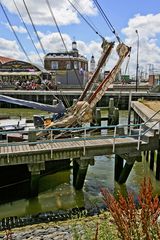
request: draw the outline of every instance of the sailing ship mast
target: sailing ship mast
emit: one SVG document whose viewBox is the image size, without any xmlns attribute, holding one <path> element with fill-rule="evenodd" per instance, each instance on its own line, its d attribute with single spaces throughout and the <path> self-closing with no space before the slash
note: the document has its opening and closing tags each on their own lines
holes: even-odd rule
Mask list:
<svg viewBox="0 0 160 240">
<path fill-rule="evenodd" d="M 99 100 L 102 98 L 110 84 L 113 82 L 116 76 L 119 71 L 122 64 L 127 55 L 131 52 L 131 48 L 127 46 L 123 43 L 119 43 L 116 50 L 119 58 L 116 64 L 111 71 L 103 80 L 92 94 L 91 96 L 87 97 L 87 91 L 93 82 L 98 73 L 98 71 L 96 68 L 96 74 L 93 74 L 94 77 L 91 78 L 91 80 L 85 89 L 85 93 L 84 93 L 80 96 L 79 100 L 73 107 L 69 109 L 68 113 L 62 118 L 56 121 L 51 123 L 47 128 L 54 127 L 69 127 L 73 126 L 87 122 L 91 122 L 92 121 L 92 117 L 93 109 Z M 107 52 L 107 54 L 109 49 L 110 51 L 113 46 L 113 42 L 107 49 L 107 50 L 103 56 L 101 57 L 99 65 L 101 67 L 104 63 L 104 59 L 108 57 L 107 56 L 106 52 Z M 98 67 L 99 71 L 101 69 Z M 84 101 L 84 99 L 85 95 L 86 97 Z"/>
</svg>

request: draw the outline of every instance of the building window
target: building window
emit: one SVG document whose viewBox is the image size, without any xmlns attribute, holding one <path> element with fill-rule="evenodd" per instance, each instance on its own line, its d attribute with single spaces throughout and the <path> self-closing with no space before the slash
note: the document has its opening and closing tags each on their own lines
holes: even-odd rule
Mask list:
<svg viewBox="0 0 160 240">
<path fill-rule="evenodd" d="M 52 61 L 51 64 L 51 69 L 58 69 L 58 61 Z"/>
<path fill-rule="evenodd" d="M 77 69 L 78 67 L 77 61 L 74 61 L 74 69 Z"/>
<path fill-rule="evenodd" d="M 85 71 L 87 71 L 87 67 L 88 68 L 86 63 L 85 66 Z"/>
<path fill-rule="evenodd" d="M 67 61 L 66 64 L 66 69 L 71 69 L 71 65 L 70 61 Z"/>
</svg>

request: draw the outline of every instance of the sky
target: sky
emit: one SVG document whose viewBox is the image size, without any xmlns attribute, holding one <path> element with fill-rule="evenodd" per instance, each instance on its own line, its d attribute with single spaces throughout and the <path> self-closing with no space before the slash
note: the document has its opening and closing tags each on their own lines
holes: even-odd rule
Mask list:
<svg viewBox="0 0 160 240">
<path fill-rule="evenodd" d="M 109 60 L 105 66 L 105 70 L 110 70 L 116 63 L 118 59 L 116 51 L 116 47 L 118 43 L 117 39 L 113 33 L 113 28 L 124 43 L 132 48 L 130 58 L 123 63 L 122 74 L 129 74 L 133 77 L 135 76 L 137 60 L 137 52 L 138 54 L 139 74 L 146 75 L 150 69 L 160 73 L 160 0 L 71 0 L 0 0 L 2 8 L 0 4 L 0 56 L 10 57 L 19 60 L 28 61 L 27 57 L 34 63 L 41 64 L 41 59 L 43 60 L 46 53 L 64 51 L 70 51 L 72 47 L 72 41 L 75 40 L 80 54 L 85 56 L 89 61 L 93 53 L 97 64 L 102 52 L 101 46 L 102 40 L 101 36 L 110 41 L 115 41 L 115 47 Z M 108 25 L 100 12 L 96 6 L 96 2 L 100 5 L 111 25 Z M 39 37 L 37 37 L 26 10 L 25 5 L 26 5 Z M 26 25 L 34 44 L 33 44 L 25 27 Z M 15 6 L 15 3 L 20 13 L 23 21 L 21 19 Z M 15 36 L 12 29 L 15 31 L 18 41 Z M 37 46 L 38 54 L 34 46 Z M 48 9 L 50 5 L 52 12 Z M 128 68 L 126 68 L 128 61 L 129 60 Z M 9 21 L 12 26 L 10 28 Z M 139 49 L 137 46 L 139 42 Z M 23 20 L 25 24 L 24 27 Z"/>
</svg>

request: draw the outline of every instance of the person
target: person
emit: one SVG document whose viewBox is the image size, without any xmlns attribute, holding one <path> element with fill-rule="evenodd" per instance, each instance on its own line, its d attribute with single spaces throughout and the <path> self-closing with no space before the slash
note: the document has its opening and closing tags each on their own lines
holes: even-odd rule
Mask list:
<svg viewBox="0 0 160 240">
<path fill-rule="evenodd" d="M 83 67 L 82 69 L 81 67 L 79 72 L 81 76 L 82 74 L 83 76 L 84 72 Z"/>
</svg>

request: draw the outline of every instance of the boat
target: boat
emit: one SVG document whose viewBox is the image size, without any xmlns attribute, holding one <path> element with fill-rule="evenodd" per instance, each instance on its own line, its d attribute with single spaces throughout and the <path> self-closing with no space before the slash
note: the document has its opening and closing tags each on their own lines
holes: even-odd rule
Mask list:
<svg viewBox="0 0 160 240">
<path fill-rule="evenodd" d="M 5 118 L 7 119 L 1 119 L 0 122 L 0 140 L 7 140 L 8 142 L 15 141 L 21 141 L 25 139 L 22 132 L 20 131 L 25 130 L 25 129 L 27 125 L 26 120 L 25 118 L 20 118 L 22 117 L 15 119 Z"/>
<path fill-rule="evenodd" d="M 121 42 L 117 45 L 116 50 L 118 55 L 118 59 L 116 64 L 104 79 L 97 85 L 96 80 L 98 76 L 100 70 L 108 59 L 115 44 L 114 42 L 109 42 L 103 39 L 102 46 L 103 51 L 97 67 L 91 78 L 87 83 L 82 93 L 77 102 L 67 109 L 64 106 L 64 105 L 60 99 L 57 104 L 53 106 L 24 100 L 17 99 L 6 96 L 0 95 L 0 101 L 3 101 L 33 108 L 42 110 L 53 113 L 52 117 L 48 120 L 39 118 L 36 122 L 40 120 L 40 126 L 47 129 L 54 128 L 67 128 L 71 127 L 80 126 L 85 123 L 93 123 L 93 110 L 98 102 L 103 96 L 108 88 L 113 82 L 116 76 L 120 70 L 122 64 L 125 58 L 130 54 L 131 48 Z M 41 136 L 40 132 L 37 136 Z"/>
</svg>

